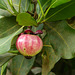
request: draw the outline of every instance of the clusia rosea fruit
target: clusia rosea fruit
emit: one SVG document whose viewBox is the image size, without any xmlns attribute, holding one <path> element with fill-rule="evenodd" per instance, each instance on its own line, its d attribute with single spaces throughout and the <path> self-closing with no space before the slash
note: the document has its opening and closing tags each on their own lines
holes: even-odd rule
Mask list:
<svg viewBox="0 0 75 75">
<path fill-rule="evenodd" d="M 34 56 L 39 53 L 42 49 L 43 45 L 43 43 L 40 37 L 35 34 L 42 34 L 42 33 L 41 29 L 40 32 L 37 33 L 37 30 L 35 33 L 30 30 L 25 30 L 25 32 L 23 33 L 21 33 L 21 36 L 20 34 L 16 42 L 16 47 L 19 52 L 23 55 L 26 56 L 30 56 L 30 57 Z M 31 33 L 31 34 L 30 35 L 30 33 Z M 33 36 L 33 34 L 34 34 L 34 35 Z"/>
</svg>

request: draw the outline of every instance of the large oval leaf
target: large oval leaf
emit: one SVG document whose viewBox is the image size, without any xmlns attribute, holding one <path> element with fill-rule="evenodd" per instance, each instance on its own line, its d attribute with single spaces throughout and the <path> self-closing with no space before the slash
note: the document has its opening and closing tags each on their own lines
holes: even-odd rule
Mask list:
<svg viewBox="0 0 75 75">
<path fill-rule="evenodd" d="M 30 58 L 32 59 L 27 59 L 23 56 L 21 55 L 19 55 L 17 56 L 12 59 L 11 68 L 12 75 L 27 75 L 27 74 L 30 70 L 34 62 L 35 58 L 36 57 Z"/>
<path fill-rule="evenodd" d="M 11 17 L 5 18 L 6 17 L 0 19 L 0 54 L 2 54 L 10 50 L 11 44 L 11 42 L 14 36 L 15 36 L 22 32 L 23 28 L 24 27 L 20 28 L 19 24 L 18 26 L 15 19 L 15 17 Z"/>
<path fill-rule="evenodd" d="M 75 40 L 74 40 L 75 39 L 75 30 L 68 26 L 68 23 L 66 21 L 53 22 L 49 24 L 46 23 L 46 27 L 45 28 L 47 27 L 47 33 L 48 35 L 46 37 L 49 37 L 49 41 L 51 44 L 56 54 L 65 59 L 71 59 L 71 58 L 75 57 Z M 48 27 L 47 26 L 48 26 Z M 47 38 L 46 38 L 47 39 Z"/>
<path fill-rule="evenodd" d="M 4 18 L 0 18 L 0 38 L 2 38 L 9 35 L 13 33 L 21 27 L 22 26 L 17 25 L 16 18 L 14 17 L 2 17 Z"/>
<path fill-rule="evenodd" d="M 21 33 L 23 29 L 23 27 L 20 28 L 20 29 L 10 35 L 0 39 L 0 54 L 2 54 L 10 50 L 11 44 L 11 40 L 12 42 L 13 37 Z"/>
</svg>

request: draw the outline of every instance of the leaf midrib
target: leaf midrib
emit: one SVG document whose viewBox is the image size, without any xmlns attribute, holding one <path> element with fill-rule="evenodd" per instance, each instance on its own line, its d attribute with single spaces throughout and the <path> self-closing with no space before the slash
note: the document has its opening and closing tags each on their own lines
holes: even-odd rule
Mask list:
<svg viewBox="0 0 75 75">
<path fill-rule="evenodd" d="M 58 13 L 64 9 L 68 7 L 74 3 L 75 3 L 75 2 L 72 2 L 72 3 L 64 7 L 53 14 L 44 20 L 43 19 L 42 23 L 46 21 Z"/>
<path fill-rule="evenodd" d="M 68 44 L 61 34 L 54 28 L 48 24 L 46 22 L 46 26 L 47 24 L 48 26 L 49 27 L 57 33 L 61 38 L 64 42 L 68 49 L 69 47 L 69 45 Z"/>
<path fill-rule="evenodd" d="M 16 23 L 16 25 L 7 30 L 1 34 L 0 35 L 0 36 L 12 29 L 16 27 L 17 25 Z"/>
<path fill-rule="evenodd" d="M 5 42 L 0 45 L 1 47 L 3 45 L 11 39 L 18 31 L 24 27 L 23 25 L 22 27 L 11 36 L 10 37 L 10 38 L 5 41 Z"/>
<path fill-rule="evenodd" d="M 2 4 L 0 4 L 3 8 L 8 9 Z"/>
</svg>

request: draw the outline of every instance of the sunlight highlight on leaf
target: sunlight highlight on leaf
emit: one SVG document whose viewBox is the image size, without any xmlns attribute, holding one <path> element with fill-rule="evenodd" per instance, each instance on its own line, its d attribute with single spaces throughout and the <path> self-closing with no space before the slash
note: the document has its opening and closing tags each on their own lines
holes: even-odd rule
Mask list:
<svg viewBox="0 0 75 75">
<path fill-rule="evenodd" d="M 14 33 L 8 36 L 1 39 L 0 40 L 0 54 L 2 54 L 10 50 L 11 44 L 11 40 L 12 42 L 13 37 L 21 33 L 24 26 L 21 27 L 21 28 Z"/>
</svg>

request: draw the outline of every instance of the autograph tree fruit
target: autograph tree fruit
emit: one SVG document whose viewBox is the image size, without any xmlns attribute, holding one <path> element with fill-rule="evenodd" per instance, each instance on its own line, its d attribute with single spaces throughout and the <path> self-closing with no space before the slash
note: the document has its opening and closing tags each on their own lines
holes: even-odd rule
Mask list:
<svg viewBox="0 0 75 75">
<path fill-rule="evenodd" d="M 39 53 L 42 49 L 43 45 L 43 43 L 40 37 L 36 35 L 27 34 L 23 34 L 19 36 L 16 42 L 16 45 L 17 49 L 22 55 L 27 56 L 34 56 Z"/>
</svg>

